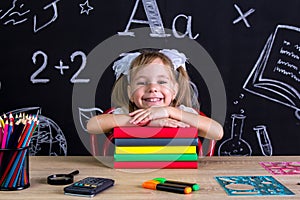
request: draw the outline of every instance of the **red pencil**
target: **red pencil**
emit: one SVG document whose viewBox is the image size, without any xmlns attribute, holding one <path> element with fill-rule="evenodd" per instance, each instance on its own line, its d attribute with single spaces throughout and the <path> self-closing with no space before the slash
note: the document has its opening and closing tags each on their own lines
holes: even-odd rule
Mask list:
<svg viewBox="0 0 300 200">
<path fill-rule="evenodd" d="M 25 139 L 29 129 L 31 125 L 32 121 L 28 121 L 26 124 L 25 128 L 24 128 L 20 138 L 19 139 L 18 143 L 17 148 L 21 148 L 22 145 Z"/>
<path fill-rule="evenodd" d="M 38 120 L 34 122 L 34 125 L 30 133 L 29 138 L 27 141 L 25 146 L 29 146 L 31 139 L 32 136 L 37 127 L 38 127 L 39 121 Z"/>
<path fill-rule="evenodd" d="M 29 121 L 31 122 L 30 129 L 26 132 L 26 136 L 23 143 L 21 147 L 25 147 L 29 145 L 31 137 L 33 133 L 38 125 L 39 121 L 38 122 L 37 117 L 36 117 L 32 120 Z M 21 165 L 24 161 L 25 157 L 24 157 L 27 150 L 25 150 L 24 152 L 23 150 L 21 157 L 18 162 L 17 166 L 14 171 L 13 175 L 9 183 L 9 187 L 12 187 L 17 177 L 18 178 L 19 178 L 21 171 L 20 169 Z"/>
<path fill-rule="evenodd" d="M 15 180 L 15 179 L 19 177 L 19 176 L 17 177 L 18 174 L 20 174 L 20 167 L 23 162 L 24 159 L 26 159 L 25 156 L 25 154 L 27 150 L 22 150 L 22 154 L 19 160 L 18 159 L 18 163 L 15 169 L 14 168 L 14 172 L 10 180 L 8 180 L 9 182 L 9 187 L 12 187 Z M 20 151 L 19 153 L 21 153 Z"/>
</svg>

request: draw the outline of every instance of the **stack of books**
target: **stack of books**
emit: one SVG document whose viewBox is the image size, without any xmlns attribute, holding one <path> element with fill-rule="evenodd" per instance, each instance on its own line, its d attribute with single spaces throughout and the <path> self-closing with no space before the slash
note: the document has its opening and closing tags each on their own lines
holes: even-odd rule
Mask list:
<svg viewBox="0 0 300 200">
<path fill-rule="evenodd" d="M 115 146 L 114 161 L 114 168 L 132 168 L 198 168 L 198 157 L 197 153 L 198 139 L 198 132 L 196 128 L 177 128 L 145 127 L 118 127 L 114 129 Z"/>
</svg>

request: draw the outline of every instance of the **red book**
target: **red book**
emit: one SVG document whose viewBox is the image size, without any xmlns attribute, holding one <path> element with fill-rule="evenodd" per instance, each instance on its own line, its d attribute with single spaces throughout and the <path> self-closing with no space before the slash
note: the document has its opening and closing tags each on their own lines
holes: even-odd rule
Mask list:
<svg viewBox="0 0 300 200">
<path fill-rule="evenodd" d="M 198 131 L 197 129 L 193 127 L 185 128 L 179 128 L 159 127 L 116 127 L 113 132 L 114 134 L 114 138 L 197 138 L 198 136 Z"/>
<path fill-rule="evenodd" d="M 198 162 L 196 161 L 164 161 L 152 162 L 154 161 L 148 162 L 149 161 L 133 162 L 129 161 L 127 162 L 114 162 L 114 168 L 119 169 L 136 169 L 140 168 L 149 169 L 151 168 L 156 169 L 162 168 L 171 169 L 171 168 L 176 169 L 197 169 L 198 167 Z"/>
</svg>

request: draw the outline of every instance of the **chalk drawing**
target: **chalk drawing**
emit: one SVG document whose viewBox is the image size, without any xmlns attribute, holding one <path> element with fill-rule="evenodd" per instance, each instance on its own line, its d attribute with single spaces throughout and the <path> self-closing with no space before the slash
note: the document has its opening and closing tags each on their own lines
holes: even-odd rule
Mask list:
<svg viewBox="0 0 300 200">
<path fill-rule="evenodd" d="M 42 56 L 42 63 L 35 72 L 34 71 L 30 78 L 30 81 L 35 84 L 38 83 L 47 83 L 51 80 L 47 78 L 41 78 L 39 74 L 46 70 L 48 62 L 48 55 L 39 49 L 38 51 L 34 52 L 33 56 L 32 57 L 32 62 L 37 65 L 37 58 L 39 55 Z M 79 75 L 86 66 L 87 60 L 86 54 L 84 52 L 80 51 L 75 51 L 75 52 L 71 54 L 70 58 L 71 62 L 74 62 L 76 57 L 82 58 L 81 59 L 81 64 L 78 69 L 73 75 L 70 79 L 71 84 L 72 83 L 87 83 L 91 80 L 90 79 L 86 79 L 78 78 Z M 54 68 L 59 70 L 61 75 L 64 75 L 64 70 L 68 70 L 70 67 L 66 65 L 64 65 L 62 60 L 59 60 L 59 65 L 55 66 L 54 67 Z"/>
<path fill-rule="evenodd" d="M 156 0 L 142 0 L 142 3 L 144 7 L 148 21 L 144 20 L 134 19 L 134 16 L 137 10 L 140 0 L 136 0 L 133 11 L 131 15 L 128 23 L 124 32 L 118 32 L 119 35 L 134 36 L 134 32 L 128 32 L 130 27 L 131 23 L 146 24 L 150 25 L 151 32 L 150 36 L 155 37 L 166 37 L 170 36 L 170 34 L 166 34 L 159 10 L 157 5 Z"/>
<path fill-rule="evenodd" d="M 287 25 L 277 25 L 275 32 L 270 35 L 254 67 L 244 83 L 243 88 L 244 89 L 249 92 L 259 96 L 294 109 L 295 109 L 295 117 L 299 116 L 300 104 L 300 93 L 299 89 L 300 77 L 300 69 L 299 65 L 300 55 L 299 47 L 300 41 L 300 28 Z"/>
<path fill-rule="evenodd" d="M 196 34 L 194 37 L 192 34 L 191 27 L 192 22 L 192 18 L 191 16 L 187 16 L 183 14 L 179 14 L 181 15 L 178 15 L 174 18 L 172 26 L 172 31 L 174 35 L 174 37 L 179 38 L 183 38 L 187 35 L 188 35 L 190 39 L 197 39 L 199 35 L 200 34 Z M 186 19 L 187 21 L 187 25 L 186 32 L 184 34 L 180 35 L 176 30 L 176 23 L 177 19 L 181 18 L 179 17 L 182 17 Z"/>
<path fill-rule="evenodd" d="M 259 144 L 261 151 L 264 156 L 272 156 L 273 150 L 270 139 L 268 135 L 267 129 L 265 125 L 257 125 L 257 126 L 252 129 L 256 132 L 256 133 Z"/>
<path fill-rule="evenodd" d="M 34 32 L 37 32 L 42 29 L 48 26 L 55 21 L 58 17 L 58 12 L 57 3 L 61 0 L 55 0 L 55 1 L 43 7 L 43 10 L 51 9 L 52 7 L 53 11 L 53 15 L 52 17 L 49 21 L 42 25 L 38 26 L 37 23 L 37 15 L 34 15 Z"/>
<path fill-rule="evenodd" d="M 63 75 L 64 75 L 64 70 L 67 69 L 65 70 L 69 69 L 69 66 L 64 65 L 62 60 L 59 60 L 59 65 L 53 67 L 55 67 L 55 68 L 60 70 L 60 74 Z"/>
<path fill-rule="evenodd" d="M 25 8 L 23 3 L 19 3 L 18 0 L 14 0 L 9 8 L 2 14 L 3 10 L 1 10 L 0 15 L 0 20 L 4 22 L 2 23 L 5 25 L 10 24 L 15 25 L 20 24 L 28 20 L 29 19 L 25 16 L 31 11 L 29 9 Z"/>
<path fill-rule="evenodd" d="M 92 8 L 89 4 L 89 1 L 87 0 L 84 2 L 86 3 L 80 4 L 81 10 L 80 14 L 82 14 L 87 13 L 85 14 L 89 15 L 89 13 L 92 9 L 93 11 L 93 6 Z"/>
<path fill-rule="evenodd" d="M 29 21 L 29 14 L 33 14 L 33 29 L 34 33 L 35 33 L 45 28 L 57 20 L 58 16 L 58 7 L 57 5 L 60 0 L 56 0 L 47 4 L 43 7 L 43 11 L 48 14 L 49 12 L 53 12 L 52 17 L 44 23 L 43 24 L 39 24 L 39 18 L 43 18 L 43 16 L 39 16 L 31 11 L 23 0 L 13 0 L 9 8 L 5 10 L 3 9 L 0 10 L 0 22 L 4 25 L 12 25 L 14 26 L 19 25 L 25 22 Z"/>
<path fill-rule="evenodd" d="M 251 146 L 242 138 L 244 122 L 245 117 L 247 116 L 240 114 L 232 114 L 231 116 L 232 120 L 231 131 L 231 138 L 227 139 L 220 144 L 218 151 L 218 155 L 221 156 L 251 156 L 252 152 Z"/>
<path fill-rule="evenodd" d="M 134 37 L 135 36 L 134 32 L 130 32 L 129 30 L 132 23 L 143 24 L 148 24 L 150 28 L 151 31 L 150 36 L 153 37 L 168 37 L 172 35 L 167 33 L 166 34 L 163 23 L 156 0 L 142 0 L 142 2 L 147 19 L 147 20 L 134 19 L 140 0 L 136 0 L 134 7 L 127 25 L 124 31 L 122 32 L 118 32 L 118 35 L 123 36 L 130 36 Z M 183 38 L 187 36 L 191 39 L 196 39 L 199 35 L 200 34 L 196 34 L 194 37 L 192 34 L 192 16 L 187 16 L 183 14 L 179 14 L 173 19 L 172 28 L 172 32 L 175 38 Z M 187 21 L 185 34 L 179 33 L 176 28 L 176 23 L 179 18 L 183 18 Z"/>
<path fill-rule="evenodd" d="M 83 130 L 87 132 L 86 125 L 88 121 L 91 117 L 95 116 L 96 111 L 97 112 L 99 113 L 103 113 L 103 111 L 101 109 L 97 108 L 79 108 L 79 117 L 81 126 Z"/>
<path fill-rule="evenodd" d="M 255 131 L 259 146 L 260 146 L 261 151 L 264 156 L 272 156 L 273 152 L 273 150 L 269 136 L 267 130 L 267 126 L 265 125 L 258 125 L 253 128 L 254 132 Z M 240 103 L 239 99 L 240 100 L 244 99 L 245 95 L 242 93 L 241 93 L 238 100 L 234 100 L 233 103 L 234 105 L 238 105 Z M 243 114 L 246 112 L 241 107 L 240 112 L 242 114 L 240 117 L 244 117 Z M 234 136 L 230 139 L 233 140 L 235 139 L 232 139 Z M 224 146 L 223 149 L 224 151 Z M 240 131 L 242 131 L 241 129 Z"/>
<path fill-rule="evenodd" d="M 251 27 L 246 18 L 247 17 L 254 12 L 255 12 L 255 9 L 252 8 L 245 13 L 243 13 L 239 7 L 235 4 L 234 5 L 235 9 L 237 10 L 240 16 L 241 17 L 239 17 L 233 21 L 233 24 L 235 24 L 242 20 L 243 20 L 243 21 L 248 28 Z"/>
</svg>

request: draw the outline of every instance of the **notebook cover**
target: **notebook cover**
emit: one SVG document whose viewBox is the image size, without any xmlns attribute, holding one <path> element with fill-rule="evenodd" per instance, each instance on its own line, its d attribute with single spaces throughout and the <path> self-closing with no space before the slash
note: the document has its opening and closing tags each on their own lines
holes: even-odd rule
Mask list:
<svg viewBox="0 0 300 200">
<path fill-rule="evenodd" d="M 197 161 L 198 159 L 198 155 L 196 154 L 114 154 L 114 157 L 115 161 Z"/>
<path fill-rule="evenodd" d="M 183 162 L 185 161 L 178 161 L 174 162 L 170 161 L 172 162 L 114 162 L 114 168 L 119 169 L 136 169 L 141 168 L 147 169 L 152 168 L 157 168 L 176 169 L 194 169 L 198 168 L 198 162 L 196 161 L 189 161 Z"/>
<path fill-rule="evenodd" d="M 197 138 L 198 136 L 198 131 L 196 128 L 192 127 L 187 128 L 183 128 L 155 127 L 116 127 L 113 132 L 114 136 L 114 138 Z"/>
<path fill-rule="evenodd" d="M 118 146 L 198 146 L 198 138 L 116 138 L 115 141 L 115 145 Z"/>
</svg>

